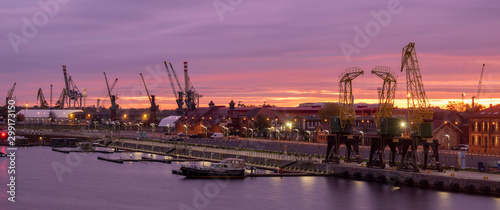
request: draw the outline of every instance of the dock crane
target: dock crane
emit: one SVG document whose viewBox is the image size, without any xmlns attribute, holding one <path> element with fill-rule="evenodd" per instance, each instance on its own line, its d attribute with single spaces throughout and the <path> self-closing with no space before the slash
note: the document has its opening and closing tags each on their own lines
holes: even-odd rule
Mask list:
<svg viewBox="0 0 500 210">
<path fill-rule="evenodd" d="M 183 105 L 183 97 L 184 93 L 175 73 L 175 72 L 171 63 L 169 63 L 170 66 L 174 75 L 176 81 L 179 88 L 179 92 L 175 89 L 175 85 L 173 83 L 172 77 L 168 68 L 166 61 L 164 61 L 165 66 L 169 77 L 170 83 L 172 87 L 173 93 L 176 100 L 177 106 L 177 113 L 180 115 L 182 115 L 183 109 L 182 111 Z"/>
<path fill-rule="evenodd" d="M 402 141 L 402 146 L 401 161 L 398 170 L 407 169 L 413 169 L 414 172 L 419 170 L 417 163 L 417 146 L 421 144 L 424 148 L 424 159 L 422 163 L 423 169 L 426 169 L 431 160 L 435 159 L 436 165 L 439 172 L 440 170 L 438 150 L 439 142 L 433 139 L 433 110 L 426 95 L 422 80 L 414 43 L 410 42 L 402 51 L 401 72 L 406 71 L 407 100 L 408 108 L 408 138 Z M 431 148 L 434 153 L 429 160 L 429 148 Z"/>
<path fill-rule="evenodd" d="M 483 64 L 480 77 L 479 80 L 477 91 L 476 95 L 472 97 L 472 108 L 475 108 L 475 103 L 477 103 L 479 102 L 480 95 L 481 91 L 482 81 L 484 70 L 485 64 Z M 476 98 L 476 102 L 475 101 Z"/>
<path fill-rule="evenodd" d="M 188 110 L 193 110 L 197 108 L 199 108 L 199 99 L 204 96 L 202 95 L 200 95 L 196 90 L 192 84 L 189 77 L 188 72 L 188 62 L 186 61 L 184 61 L 184 65 L 185 83 L 185 94 L 186 98 L 185 99 L 185 103 L 187 107 Z"/>
<path fill-rule="evenodd" d="M 46 109 L 50 106 L 48 106 L 48 102 L 45 99 L 43 92 L 41 88 L 39 88 L 37 96 L 37 100 L 39 100 L 40 104 L 40 109 Z"/>
<path fill-rule="evenodd" d="M 8 105 L 8 101 L 11 100 L 12 100 L 14 91 L 16 86 L 16 83 L 14 83 L 11 89 L 9 89 L 7 93 L 5 106 L 7 107 Z"/>
<path fill-rule="evenodd" d="M 66 94 L 66 90 L 67 89 L 63 88 L 59 98 L 54 107 L 56 109 L 64 109 L 65 107 L 65 103 L 67 95 Z"/>
<path fill-rule="evenodd" d="M 371 167 L 376 166 L 376 167 L 385 168 L 384 153 L 385 148 L 388 144 L 391 150 L 390 166 L 395 165 L 396 149 L 396 145 L 392 143 L 394 138 L 401 135 L 401 130 L 400 119 L 394 117 L 394 102 L 397 83 L 397 77 L 391 72 L 389 67 L 377 66 L 372 69 L 371 73 L 374 74 L 383 80 L 382 88 L 379 88 L 379 103 L 375 117 L 375 121 L 377 128 L 377 130 L 380 136 L 372 139 L 370 150 L 370 155 L 369 160 L 367 163 L 367 167 Z"/>
<path fill-rule="evenodd" d="M 362 69 L 357 67 L 353 67 L 345 70 L 339 77 L 339 95 L 340 113 L 338 117 L 332 117 L 330 121 L 330 126 L 331 132 L 335 134 L 327 137 L 328 143 L 325 162 L 333 161 L 340 164 L 339 149 L 341 144 L 345 144 L 346 148 L 346 155 L 345 162 L 351 162 L 352 158 L 359 163 L 363 160 L 359 156 L 359 143 L 361 140 L 361 133 L 354 131 L 354 127 L 356 116 L 353 103 L 354 99 L 352 92 L 352 81 L 356 78 L 364 73 Z"/>
<path fill-rule="evenodd" d="M 102 100 L 99 101 L 102 101 L 102 104 L 100 105 L 105 106 L 106 98 L 109 98 L 109 94 L 107 90 L 105 94 L 105 95 Z M 111 87 L 110 88 L 111 93 L 113 91 L 116 84 L 117 84 L 118 78 L 116 78 L 113 83 Z"/>
<path fill-rule="evenodd" d="M 66 91 L 66 96 L 67 94 L 66 100 L 68 101 L 64 102 L 68 105 L 68 108 L 77 108 L 81 109 L 82 105 L 83 94 L 81 93 L 76 85 L 70 76 L 67 74 L 66 65 L 63 65 L 63 72 L 65 81 Z"/>
<path fill-rule="evenodd" d="M 147 95 L 151 105 L 150 110 L 151 113 L 150 120 L 151 123 L 157 123 L 156 118 L 156 111 L 157 111 L 159 107 L 155 102 L 155 95 L 150 95 L 148 90 L 144 79 L 142 73 L 140 73 L 140 75 L 142 79 L 144 86 L 146 90 Z"/>
<path fill-rule="evenodd" d="M 111 90 L 108 83 L 107 77 L 105 72 L 103 72 L 105 79 L 108 91 L 108 94 L 110 98 L 111 103 L 110 112 L 110 119 L 111 121 L 115 121 L 117 120 L 117 116 L 116 112 L 119 106 L 120 105 L 116 104 L 116 95 L 112 95 L 111 92 Z"/>
</svg>

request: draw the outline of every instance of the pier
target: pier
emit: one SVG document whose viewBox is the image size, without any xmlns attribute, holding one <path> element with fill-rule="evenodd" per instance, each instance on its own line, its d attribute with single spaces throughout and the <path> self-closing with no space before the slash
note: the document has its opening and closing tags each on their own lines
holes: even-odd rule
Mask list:
<svg viewBox="0 0 500 210">
<path fill-rule="evenodd" d="M 414 186 L 459 192 L 478 193 L 486 195 L 500 196 L 500 175 L 489 173 L 483 173 L 467 171 L 454 171 L 450 170 L 442 172 L 427 170 L 415 172 L 411 171 L 400 171 L 395 168 L 388 167 L 384 169 L 372 168 L 367 168 L 364 162 L 360 164 L 354 163 L 331 164 L 322 163 L 320 158 L 308 156 L 309 157 L 302 157 L 284 154 L 268 153 L 257 151 L 234 150 L 197 146 L 190 146 L 183 144 L 161 143 L 158 142 L 127 140 L 122 139 L 113 141 L 109 146 L 116 149 L 148 153 L 176 157 L 180 161 L 194 158 L 200 160 L 217 162 L 223 159 L 232 157 L 244 159 L 248 166 L 263 169 L 275 171 L 275 174 L 258 174 L 250 175 L 250 177 L 287 176 L 334 176 L 352 179 L 372 181 L 378 181 L 394 185 L 405 185 Z M 281 169 L 291 173 L 276 173 Z"/>
</svg>

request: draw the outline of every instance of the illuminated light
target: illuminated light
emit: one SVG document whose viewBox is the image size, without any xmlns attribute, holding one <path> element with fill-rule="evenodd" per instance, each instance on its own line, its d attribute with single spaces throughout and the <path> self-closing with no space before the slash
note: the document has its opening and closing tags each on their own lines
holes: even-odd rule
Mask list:
<svg viewBox="0 0 500 210">
<path fill-rule="evenodd" d="M 125 119 L 127 116 L 126 114 L 123 115 Z"/>
<path fill-rule="evenodd" d="M 86 116 L 90 118 L 91 115 L 89 114 Z"/>
<path fill-rule="evenodd" d="M 267 121 L 269 121 L 269 118 L 266 118 Z"/>
<path fill-rule="evenodd" d="M 6 135 L 6 133 L 2 132 L 1 135 L 3 137 L 7 136 Z"/>
<path fill-rule="evenodd" d="M 145 114 L 142 116 L 145 118 L 147 118 L 147 115 Z"/>
<path fill-rule="evenodd" d="M 405 127 L 406 124 L 404 123 L 406 122 L 402 122 L 401 125 L 403 127 Z"/>
</svg>

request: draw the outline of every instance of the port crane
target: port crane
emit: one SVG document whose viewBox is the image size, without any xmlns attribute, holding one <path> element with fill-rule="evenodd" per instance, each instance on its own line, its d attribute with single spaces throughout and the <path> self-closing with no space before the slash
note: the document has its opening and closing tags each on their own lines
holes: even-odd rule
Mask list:
<svg viewBox="0 0 500 210">
<path fill-rule="evenodd" d="M 483 64 L 480 77 L 479 80 L 477 91 L 476 95 L 472 97 L 472 108 L 476 107 L 475 106 L 475 103 L 479 103 L 479 99 L 481 91 L 482 81 L 482 79 L 483 77 L 485 64 Z M 476 99 L 476 102 L 473 101 Z"/>
<path fill-rule="evenodd" d="M 185 90 L 185 97 L 186 95 L 185 101 L 186 107 L 187 105 L 187 110 L 195 110 L 193 109 L 199 108 L 199 99 L 204 96 L 202 95 L 200 95 L 196 90 L 192 84 L 189 77 L 188 72 L 188 62 L 186 61 L 184 61 Z"/>
<path fill-rule="evenodd" d="M 8 105 L 8 101 L 11 100 L 12 100 L 14 91 L 16 86 L 16 83 L 14 83 L 11 89 L 8 90 L 6 98 L 6 104 L 5 102 L 6 109 Z"/>
<path fill-rule="evenodd" d="M 332 162 L 340 163 L 339 150 L 341 144 L 345 144 L 346 148 L 346 155 L 345 162 L 350 162 L 353 160 L 360 163 L 362 160 L 359 156 L 359 143 L 361 140 L 361 132 L 355 131 L 354 126 L 356 119 L 356 115 L 353 102 L 354 98 L 352 92 L 352 81 L 356 78 L 364 73 L 362 69 L 357 67 L 353 67 L 345 70 L 339 77 L 339 95 L 340 113 L 338 117 L 332 117 L 330 121 L 331 131 L 335 135 L 330 135 L 327 137 L 328 143 L 325 162 L 334 161 Z"/>
<path fill-rule="evenodd" d="M 182 115 L 184 102 L 183 101 L 184 92 L 181 90 L 183 90 L 178 80 L 173 67 L 171 63 L 169 63 L 170 66 L 173 74 L 174 74 L 175 79 L 179 88 L 179 91 L 177 91 L 174 84 L 167 64 L 165 60 L 164 62 L 165 66 L 168 74 L 171 86 L 173 91 L 174 97 L 176 99 L 177 107 L 177 113 L 180 115 Z"/>
<path fill-rule="evenodd" d="M 439 142 L 433 139 L 433 110 L 426 95 L 421 75 L 414 43 L 410 42 L 402 51 L 401 72 L 406 71 L 407 100 L 408 108 L 407 130 L 408 135 L 408 139 L 403 139 L 401 147 L 401 162 L 397 170 L 407 169 L 415 171 L 419 170 L 417 163 L 417 146 L 422 144 L 424 152 L 424 159 L 421 163 L 423 169 L 426 169 L 428 164 L 433 160 L 436 162 L 437 170 L 440 171 L 438 150 Z M 429 148 L 432 149 L 433 154 L 429 156 Z"/>
<path fill-rule="evenodd" d="M 54 107 L 56 109 L 64 109 L 65 107 L 65 103 L 67 95 L 66 94 L 66 90 L 67 89 L 63 88 L 59 98 Z"/>
<path fill-rule="evenodd" d="M 140 75 L 142 79 L 146 92 L 148 96 L 148 98 L 150 102 L 151 107 L 150 108 L 150 114 L 151 112 L 150 121 L 152 123 L 157 123 L 156 118 L 156 112 L 159 108 L 158 104 L 157 106 L 155 100 L 155 95 L 150 95 L 148 90 L 144 79 L 142 73 L 140 73 Z"/>
<path fill-rule="evenodd" d="M 81 93 L 76 85 L 70 76 L 67 74 L 66 65 L 63 65 L 63 71 L 66 89 L 66 100 L 68 101 L 64 102 L 68 105 L 68 108 L 77 108 L 81 109 L 82 105 L 83 94 Z"/>
<path fill-rule="evenodd" d="M 109 94 L 107 90 L 106 91 L 105 95 L 102 100 L 99 101 L 102 101 L 102 104 L 100 105 L 105 106 L 106 98 L 109 98 Z M 113 83 L 111 87 L 110 86 L 110 91 L 112 92 L 118 81 L 118 78 L 116 78 Z M 118 99 L 118 97 L 115 98 Z M 99 105 L 98 106 L 99 108 Z"/>
<path fill-rule="evenodd" d="M 117 115 L 116 113 L 119 106 L 120 105 L 116 104 L 116 95 L 112 95 L 111 93 L 111 89 L 110 89 L 106 74 L 107 73 L 103 72 L 105 79 L 107 87 L 109 97 L 110 97 L 111 106 L 110 109 L 110 120 L 112 121 L 116 121 L 117 119 Z"/>
<path fill-rule="evenodd" d="M 375 117 L 375 121 L 379 137 L 373 138 L 371 143 L 369 160 L 367 163 L 367 167 L 371 167 L 376 166 L 376 167 L 385 168 L 384 153 L 385 147 L 388 145 L 391 151 L 390 166 L 395 165 L 395 159 L 397 151 L 397 145 L 392 142 L 395 137 L 401 136 L 401 130 L 400 119 L 394 117 L 394 102 L 397 83 L 397 77 L 391 72 L 389 67 L 381 66 L 377 66 L 372 69 L 371 73 L 383 80 L 383 84 L 381 88 L 379 88 L 379 103 Z"/>
<path fill-rule="evenodd" d="M 43 92 L 41 88 L 39 88 L 37 96 L 37 100 L 39 100 L 40 104 L 40 109 L 46 109 L 50 106 L 48 106 L 48 102 L 45 99 Z"/>
</svg>

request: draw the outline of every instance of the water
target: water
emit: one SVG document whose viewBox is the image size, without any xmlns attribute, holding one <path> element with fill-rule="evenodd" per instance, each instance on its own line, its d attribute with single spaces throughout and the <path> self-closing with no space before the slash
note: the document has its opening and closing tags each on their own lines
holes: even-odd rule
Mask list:
<svg viewBox="0 0 500 210">
<path fill-rule="evenodd" d="M 178 169 L 181 163 L 168 164 L 160 163 L 130 163 L 118 164 L 97 160 L 97 156 L 107 157 L 107 154 L 86 154 L 76 153 L 66 154 L 51 151 L 49 147 L 34 147 L 30 148 L 20 148 L 17 152 L 16 203 L 7 202 L 7 172 L 8 162 L 6 158 L 0 158 L 0 209 L 181 209 L 382 209 L 482 209 L 500 209 L 500 198 L 419 189 L 415 187 L 402 187 L 398 189 L 376 182 L 355 181 L 331 177 L 270 177 L 248 178 L 241 180 L 184 179 L 171 173 L 171 169 Z M 68 170 L 58 178 L 53 166 Z M 109 155 L 109 157 L 129 157 L 129 153 Z M 134 158 L 140 158 L 143 153 L 133 153 Z M 0 151 L 5 151 L 4 147 Z"/>
</svg>

